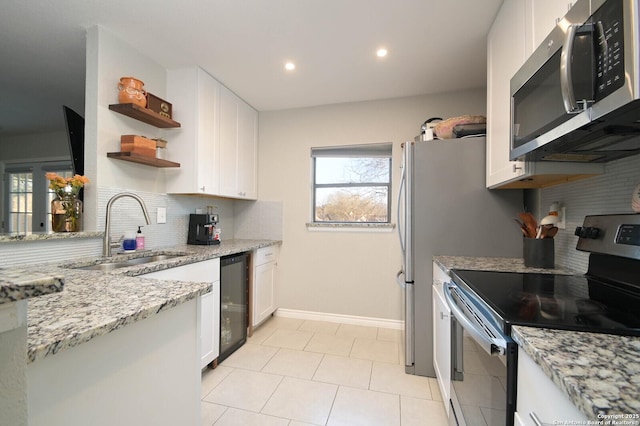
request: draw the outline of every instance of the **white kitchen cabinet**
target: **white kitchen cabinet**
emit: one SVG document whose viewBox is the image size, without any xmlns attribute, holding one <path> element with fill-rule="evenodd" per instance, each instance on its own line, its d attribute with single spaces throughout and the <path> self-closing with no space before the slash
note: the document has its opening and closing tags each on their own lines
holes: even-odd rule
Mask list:
<svg viewBox="0 0 640 426">
<path fill-rule="evenodd" d="M 433 285 L 432 289 L 434 345 L 434 352 L 433 356 L 434 362 L 434 367 L 439 388 L 444 402 L 444 406 L 447 416 L 449 416 L 450 403 L 451 361 L 451 312 L 443 293 L 443 283 L 450 280 L 447 274 L 435 262 L 433 265 Z"/>
<path fill-rule="evenodd" d="M 509 161 L 510 139 L 510 79 L 522 65 L 525 60 L 525 33 L 523 29 L 525 24 L 525 5 L 524 0 L 504 0 L 491 28 L 487 40 L 487 98 L 486 183 L 487 187 L 492 188 L 503 183 L 517 179 L 525 174 L 524 161 Z"/>
<path fill-rule="evenodd" d="M 537 46 L 538 42 L 533 40 L 542 40 L 553 28 L 556 18 L 564 16 L 569 7 L 569 1 L 505 0 L 502 5 L 490 30 L 487 40 L 487 129 L 486 156 L 486 186 L 493 189 L 498 188 L 510 189 L 546 187 L 604 173 L 604 166 L 600 164 L 586 164 L 558 162 L 509 161 L 511 111 L 510 80 Z"/>
<path fill-rule="evenodd" d="M 199 297 L 198 304 L 198 333 L 200 340 L 201 369 L 213 361 L 219 354 L 220 320 L 220 258 L 208 260 L 176 267 L 141 275 L 141 277 L 165 280 L 174 280 L 200 282 L 211 282 L 213 287 L 212 292 Z"/>
<path fill-rule="evenodd" d="M 270 246 L 256 250 L 254 254 L 253 286 L 252 315 L 252 327 L 257 326 L 270 316 L 277 308 L 276 295 L 276 282 L 278 246 Z"/>
<path fill-rule="evenodd" d="M 167 74 L 167 95 L 173 106 L 173 118 L 181 122 L 182 127 L 172 133 L 167 145 L 167 157 L 182 164 L 181 168 L 167 171 L 166 189 L 168 193 L 178 193 L 218 195 L 220 190 L 219 177 L 219 169 L 220 153 L 218 128 L 220 95 L 220 83 L 200 68 L 193 67 L 181 69 L 169 70 Z"/>
<path fill-rule="evenodd" d="M 527 46 L 526 55 L 529 56 L 545 39 L 555 26 L 569 10 L 575 1 L 549 0 L 526 0 L 527 26 L 530 29 L 527 32 Z"/>
<path fill-rule="evenodd" d="M 569 421 L 573 424 L 587 424 L 587 417 L 578 409 L 564 392 L 549 378 L 526 352 L 519 347 L 518 353 L 517 411 L 515 415 L 515 424 L 523 426 L 538 426 L 531 416 L 536 417 L 541 424 L 560 424 L 564 421 Z"/>
<path fill-rule="evenodd" d="M 257 199 L 257 138 L 258 112 L 222 85 L 220 95 L 220 195 L 234 198 L 251 199 Z"/>
</svg>

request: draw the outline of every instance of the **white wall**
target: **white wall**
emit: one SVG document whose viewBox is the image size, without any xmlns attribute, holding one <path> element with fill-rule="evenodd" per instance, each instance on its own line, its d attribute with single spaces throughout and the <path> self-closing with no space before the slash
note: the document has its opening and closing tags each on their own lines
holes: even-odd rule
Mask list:
<svg viewBox="0 0 640 426">
<path fill-rule="evenodd" d="M 85 173 L 93 182 L 87 187 L 85 202 L 85 229 L 90 230 L 100 229 L 95 221 L 99 216 L 97 188 L 104 187 L 127 188 L 132 191 L 140 190 L 161 193 L 165 190 L 165 177 L 163 169 L 106 158 L 107 152 L 120 152 L 120 136 L 129 134 L 142 135 L 150 138 L 159 136 L 170 135 L 169 131 L 159 129 L 107 109 L 110 104 L 118 103 L 118 93 L 117 84 L 122 76 L 131 76 L 141 79 L 144 83 L 144 88 L 162 98 L 166 91 L 166 69 L 101 27 L 91 27 L 87 34 L 87 53 L 85 131 Z"/>
<path fill-rule="evenodd" d="M 398 320 L 402 318 L 401 290 L 395 283 L 395 277 L 401 262 L 397 232 L 309 232 L 305 225 L 311 218 L 311 147 L 340 145 L 388 141 L 393 143 L 393 222 L 395 215 L 402 141 L 412 140 L 419 132 L 421 124 L 428 118 L 436 116 L 445 118 L 466 114 L 484 114 L 486 109 L 486 95 L 484 90 L 477 90 L 425 96 L 260 113 L 259 132 L 259 188 L 261 200 L 281 200 L 283 204 L 283 241 L 279 261 L 279 307 L 290 309 Z"/>
</svg>

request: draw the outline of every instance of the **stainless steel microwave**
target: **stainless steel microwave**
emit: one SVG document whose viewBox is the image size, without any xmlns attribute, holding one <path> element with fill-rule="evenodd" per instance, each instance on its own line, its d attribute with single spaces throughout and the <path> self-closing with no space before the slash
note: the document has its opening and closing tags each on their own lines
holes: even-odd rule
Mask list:
<svg viewBox="0 0 640 426">
<path fill-rule="evenodd" d="M 640 153 L 640 57 L 639 0 L 579 0 L 511 79 L 511 160 L 590 162 L 604 162 Z"/>
</svg>

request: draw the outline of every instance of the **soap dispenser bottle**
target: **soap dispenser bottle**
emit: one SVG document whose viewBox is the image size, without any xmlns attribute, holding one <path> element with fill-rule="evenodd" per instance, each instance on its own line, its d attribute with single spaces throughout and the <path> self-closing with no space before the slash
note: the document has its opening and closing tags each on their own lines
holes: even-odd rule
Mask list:
<svg viewBox="0 0 640 426">
<path fill-rule="evenodd" d="M 136 250 L 141 250 L 145 248 L 145 239 L 144 235 L 141 230 L 142 225 L 141 227 L 140 225 L 136 234 Z"/>
</svg>

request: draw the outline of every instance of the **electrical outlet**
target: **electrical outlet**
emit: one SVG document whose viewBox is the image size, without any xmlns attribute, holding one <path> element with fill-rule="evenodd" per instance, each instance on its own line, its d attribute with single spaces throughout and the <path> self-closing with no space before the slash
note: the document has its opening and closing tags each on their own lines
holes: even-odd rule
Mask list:
<svg viewBox="0 0 640 426">
<path fill-rule="evenodd" d="M 556 226 L 560 229 L 566 229 L 566 208 L 567 207 L 563 206 L 560 208 L 559 215 L 559 221 Z"/>
<path fill-rule="evenodd" d="M 158 207 L 157 210 L 157 222 L 158 224 L 162 224 L 166 223 L 166 208 L 162 207 Z"/>
</svg>

